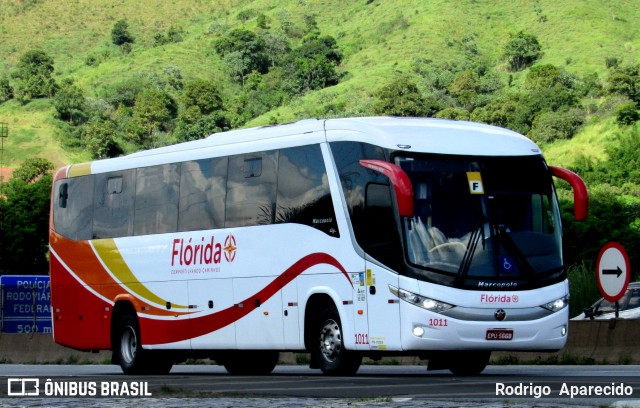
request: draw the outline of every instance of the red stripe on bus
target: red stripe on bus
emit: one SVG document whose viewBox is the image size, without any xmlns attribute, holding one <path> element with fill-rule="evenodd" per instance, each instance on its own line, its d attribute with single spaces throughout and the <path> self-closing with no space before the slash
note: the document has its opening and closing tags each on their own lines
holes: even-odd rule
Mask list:
<svg viewBox="0 0 640 408">
<path fill-rule="evenodd" d="M 353 288 L 350 278 L 346 271 L 338 261 L 330 255 L 325 253 L 316 253 L 305 256 L 295 263 L 263 289 L 255 294 L 240 302 L 248 307 L 239 308 L 233 305 L 219 312 L 204 316 L 172 321 L 164 320 L 158 320 L 144 316 L 139 318 L 140 322 L 142 342 L 146 345 L 162 344 L 182 341 L 201 336 L 221 329 L 237 321 L 248 314 L 256 308 L 253 299 L 259 298 L 263 303 L 274 295 L 285 286 L 302 273 L 312 267 L 321 264 L 327 264 L 335 267 L 341 271 Z"/>
</svg>

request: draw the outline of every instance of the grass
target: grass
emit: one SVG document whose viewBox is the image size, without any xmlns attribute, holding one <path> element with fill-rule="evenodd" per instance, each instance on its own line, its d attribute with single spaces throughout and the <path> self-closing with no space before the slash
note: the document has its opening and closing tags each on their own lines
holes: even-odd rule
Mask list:
<svg viewBox="0 0 640 408">
<path fill-rule="evenodd" d="M 176 388 L 172 386 L 165 384 L 163 384 L 160 388 L 160 394 L 169 395 L 183 394 L 185 392 L 180 388 Z"/>
<path fill-rule="evenodd" d="M 572 139 L 557 141 L 552 144 L 542 147 L 546 160 L 553 165 L 561 165 L 567 167 L 571 167 L 579 157 L 585 157 L 593 160 L 597 162 L 607 160 L 606 147 L 616 141 L 616 136 L 619 130 L 613 117 L 609 118 L 587 125 L 577 134 Z"/>
<path fill-rule="evenodd" d="M 571 318 L 582 312 L 585 308 L 590 306 L 602 296 L 597 287 L 595 273 L 595 266 L 589 263 L 576 264 L 568 268 L 567 272 L 570 288 L 569 312 Z"/>
<path fill-rule="evenodd" d="M 83 152 L 75 152 L 64 148 L 58 141 L 55 135 L 55 128 L 51 123 L 51 117 L 54 111 L 48 99 L 38 99 L 23 106 L 14 100 L 0 105 L 0 122 L 8 123 L 9 135 L 3 142 L 4 149 L 3 156 L 3 167 L 16 167 L 27 157 L 44 157 L 50 160 L 58 167 L 73 161 L 85 161 L 89 159 L 89 155 Z"/>
</svg>

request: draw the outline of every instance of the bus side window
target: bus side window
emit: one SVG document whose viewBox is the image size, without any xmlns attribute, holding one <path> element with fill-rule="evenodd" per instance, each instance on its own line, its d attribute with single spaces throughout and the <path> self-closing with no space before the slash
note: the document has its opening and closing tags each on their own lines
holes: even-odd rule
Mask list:
<svg viewBox="0 0 640 408">
<path fill-rule="evenodd" d="M 143 235 L 175 232 L 177 229 L 179 196 L 180 164 L 173 164 L 137 168 L 134 219 L 134 235 Z"/>
<path fill-rule="evenodd" d="M 278 169 L 278 183 L 276 215 L 276 223 L 296 223 L 311 226 L 333 237 L 339 237 L 339 233 L 322 153 L 319 145 L 309 145 L 280 150 Z"/>
<path fill-rule="evenodd" d="M 133 231 L 133 206 L 135 190 L 135 179 L 136 169 L 107 173 L 103 173 L 95 175 L 95 197 L 93 219 L 93 238 L 113 238 L 117 237 L 130 236 Z"/>
<path fill-rule="evenodd" d="M 91 239 L 93 208 L 93 183 L 94 177 L 90 175 L 67 179 L 56 182 L 58 194 L 54 196 L 54 204 L 53 209 L 54 227 L 58 233 L 70 239 L 77 240 Z"/>
<path fill-rule="evenodd" d="M 225 220 L 225 209 L 228 157 L 220 157 L 182 163 L 181 172 L 178 226 L 178 231 L 187 231 L 223 228 Z"/>
<path fill-rule="evenodd" d="M 256 177 L 260 177 L 262 173 L 262 157 L 256 158 L 244 159 L 243 171 L 244 177 L 247 178 Z"/>
<path fill-rule="evenodd" d="M 278 150 L 261 152 L 233 156 L 229 157 L 227 191 L 226 202 L 225 227 L 236 227 L 273 224 L 274 220 L 276 193 Z"/>
<path fill-rule="evenodd" d="M 363 159 L 386 160 L 383 149 L 365 143 L 347 142 L 333 142 L 331 148 L 342 185 L 356 240 L 367 253 L 380 262 L 397 271 L 403 268 L 401 240 L 391 198 L 388 178 L 376 172 L 366 169 L 358 162 Z"/>
<path fill-rule="evenodd" d="M 67 206 L 68 192 L 68 183 L 66 182 L 62 183 L 59 187 L 58 202 L 58 207 L 61 208 L 66 208 Z"/>
</svg>

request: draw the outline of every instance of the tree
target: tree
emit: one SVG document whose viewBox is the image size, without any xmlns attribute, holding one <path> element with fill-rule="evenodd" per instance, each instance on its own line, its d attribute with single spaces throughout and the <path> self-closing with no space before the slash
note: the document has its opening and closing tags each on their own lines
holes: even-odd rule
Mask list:
<svg viewBox="0 0 640 408">
<path fill-rule="evenodd" d="M 103 89 L 101 93 L 104 100 L 105 100 L 116 108 L 122 106 L 129 107 L 133 107 L 139 94 L 153 85 L 148 79 L 137 76 L 123 80 Z"/>
<path fill-rule="evenodd" d="M 265 14 L 261 13 L 257 16 L 256 20 L 256 24 L 258 28 L 265 30 L 269 29 L 269 21 L 268 17 Z"/>
<path fill-rule="evenodd" d="M 61 120 L 66 120 L 70 123 L 78 123 L 82 116 L 85 100 L 82 89 L 77 86 L 70 80 L 65 80 L 60 89 L 53 98 L 53 105 L 57 112 Z"/>
<path fill-rule="evenodd" d="M 475 101 L 477 100 L 480 87 L 480 79 L 476 72 L 468 69 L 457 74 L 448 89 L 451 95 L 457 98 L 467 111 L 471 111 L 475 105 Z"/>
<path fill-rule="evenodd" d="M 569 139 L 575 134 L 580 126 L 584 123 L 585 117 L 583 111 L 574 108 L 564 111 L 556 111 L 544 112 L 534 118 L 531 130 L 527 135 L 535 141 L 541 143 L 548 143 L 556 140 Z"/>
<path fill-rule="evenodd" d="M 326 59 L 338 65 L 342 62 L 342 54 L 339 48 L 338 48 L 336 40 L 331 36 L 321 36 L 314 35 L 309 37 L 305 38 L 301 46 L 296 49 L 292 52 L 292 58 L 297 58 L 301 57 L 306 58 L 312 58 L 318 55 L 322 56 Z"/>
<path fill-rule="evenodd" d="M 240 82 L 244 86 L 246 77 L 253 72 L 259 72 L 251 69 L 251 57 L 242 51 L 234 51 L 224 54 L 223 61 L 233 80 Z"/>
<path fill-rule="evenodd" d="M 115 157 L 123 154 L 123 150 L 118 144 L 116 140 L 117 130 L 115 123 L 110 120 L 101 120 L 97 119 L 86 124 L 84 129 L 85 133 L 84 144 L 91 153 L 94 159 L 99 159 Z"/>
<path fill-rule="evenodd" d="M 13 172 L 13 179 L 17 179 L 26 184 L 33 183 L 43 176 L 49 173 L 54 168 L 52 163 L 47 159 L 35 157 L 37 158 L 30 158 L 25 160 L 22 165 Z"/>
<path fill-rule="evenodd" d="M 202 114 L 196 106 L 191 106 L 181 113 L 178 119 L 178 124 L 176 130 L 176 136 L 179 141 L 187 141 L 200 139 L 208 136 L 212 134 L 230 129 L 230 122 L 224 111 L 217 111 L 206 115 Z"/>
<path fill-rule="evenodd" d="M 470 118 L 470 114 L 468 110 L 460 108 L 449 107 L 444 109 L 437 112 L 435 116 L 436 118 L 456 120 L 463 120 L 468 121 Z"/>
<path fill-rule="evenodd" d="M 337 66 L 341 63 L 342 55 L 334 38 L 330 36 L 321 37 L 315 36 L 311 36 L 304 40 L 301 46 L 289 53 L 285 64 L 288 70 L 291 74 L 291 82 L 294 94 L 301 94 L 309 90 L 313 90 L 320 89 L 337 84 L 340 78 L 336 70 Z"/>
<path fill-rule="evenodd" d="M 551 64 L 539 64 L 530 68 L 525 80 L 525 84 L 530 88 L 544 87 L 548 88 L 557 85 L 563 85 L 562 76 L 562 70 L 559 68 Z"/>
<path fill-rule="evenodd" d="M 610 73 L 607 81 L 608 83 L 607 89 L 609 93 L 612 93 L 624 95 L 636 103 L 640 103 L 640 64 L 633 64 L 622 67 L 615 67 Z"/>
<path fill-rule="evenodd" d="M 411 117 L 433 116 L 435 113 L 443 108 L 437 100 L 431 100 L 423 97 L 415 83 L 407 77 L 402 76 L 396 79 L 377 92 L 378 101 L 375 107 L 376 113 L 384 115 Z"/>
<path fill-rule="evenodd" d="M 541 46 L 537 39 L 534 35 L 528 34 L 522 31 L 511 35 L 503 50 L 503 54 L 506 59 L 510 69 L 513 71 L 518 71 L 531 64 L 542 56 Z"/>
<path fill-rule="evenodd" d="M 291 76 L 290 72 L 286 71 L 284 67 L 272 67 L 268 73 L 263 75 L 254 71 L 247 76 L 242 92 L 238 93 L 229 102 L 225 110 L 228 112 L 231 125 L 235 127 L 241 126 L 250 120 L 280 106 L 290 98 L 290 89 L 286 89 L 285 85 L 289 83 Z"/>
<path fill-rule="evenodd" d="M 0 104 L 13 98 L 14 96 L 14 92 L 9 82 L 9 79 L 5 77 L 0 77 Z"/>
<path fill-rule="evenodd" d="M 630 125 L 634 123 L 640 119 L 640 112 L 638 108 L 634 102 L 630 101 L 621 104 L 616 107 L 616 120 L 619 125 L 625 126 Z"/>
<path fill-rule="evenodd" d="M 493 125 L 517 130 L 512 121 L 515 113 L 521 105 L 521 99 L 516 95 L 510 95 L 494 99 L 483 107 L 479 107 L 473 110 L 471 117 L 472 121 L 480 122 Z"/>
<path fill-rule="evenodd" d="M 11 75 L 15 80 L 15 95 L 17 99 L 24 103 L 33 98 L 52 97 L 55 93 L 58 87 L 52 76 L 54 69 L 54 60 L 42 50 L 30 50 L 21 56 L 16 69 Z"/>
<path fill-rule="evenodd" d="M 153 137 L 154 131 L 164 130 L 168 130 L 171 120 L 175 118 L 177 113 L 177 106 L 174 100 L 166 93 L 152 89 L 148 89 L 143 91 L 137 96 L 133 111 L 128 134 L 133 141 L 144 148 L 150 148 L 153 144 Z"/>
<path fill-rule="evenodd" d="M 261 35 L 265 42 L 265 52 L 269 60 L 270 67 L 281 65 L 286 58 L 287 54 L 291 51 L 290 45 L 288 39 L 283 34 L 269 33 Z"/>
<path fill-rule="evenodd" d="M 177 43 L 183 41 L 183 32 L 182 28 L 175 26 L 171 25 L 166 33 L 159 32 L 154 35 L 154 46 L 159 46 L 172 43 Z"/>
<path fill-rule="evenodd" d="M 186 107 L 197 106 L 201 114 L 208 114 L 222 109 L 222 100 L 217 86 L 213 82 L 206 80 L 196 80 L 187 83 L 182 96 L 182 101 Z"/>
<path fill-rule="evenodd" d="M 38 158 L 27 159 L 19 168 L 14 171 L 14 177 L 5 184 L 4 196 L 0 198 L 0 205 L 2 212 L 3 222 L 0 231 L 0 272 L 18 274 L 46 274 L 48 270 L 48 262 L 47 258 L 48 242 L 49 210 L 52 178 L 50 172 L 54 165 L 46 159 Z"/>
<path fill-rule="evenodd" d="M 121 46 L 125 44 L 130 44 L 135 42 L 134 37 L 130 34 L 128 30 L 129 28 L 128 23 L 124 20 L 118 20 L 114 25 L 111 32 L 112 43 L 118 46 Z"/>
<path fill-rule="evenodd" d="M 252 31 L 241 29 L 234 29 L 227 35 L 219 39 L 214 42 L 214 50 L 220 55 L 227 65 L 231 67 L 237 79 L 244 83 L 244 78 L 253 71 L 262 73 L 266 73 L 268 69 L 268 58 L 265 51 L 265 40 Z"/>
<path fill-rule="evenodd" d="M 295 94 L 302 94 L 310 90 L 315 90 L 324 88 L 329 86 L 336 85 L 339 81 L 339 76 L 335 69 L 335 64 L 322 55 L 317 55 L 311 58 L 298 58 L 293 61 L 293 78 L 295 86 Z"/>
<path fill-rule="evenodd" d="M 181 70 L 177 66 L 173 65 L 167 65 L 162 72 L 160 83 L 163 86 L 167 86 L 174 90 L 182 90 L 184 87 L 183 79 Z"/>
<path fill-rule="evenodd" d="M 217 87 L 213 82 L 205 80 L 196 80 L 186 84 L 182 99 L 184 107 L 178 118 L 178 124 L 176 130 L 176 136 L 178 140 L 183 141 L 194 140 L 202 138 L 214 133 L 229 129 L 230 125 L 227 117 L 223 111 L 223 104 Z"/>
</svg>

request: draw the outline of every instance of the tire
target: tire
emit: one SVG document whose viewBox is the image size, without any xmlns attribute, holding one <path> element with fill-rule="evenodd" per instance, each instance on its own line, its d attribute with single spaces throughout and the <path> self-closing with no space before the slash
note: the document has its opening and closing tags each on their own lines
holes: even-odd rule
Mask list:
<svg viewBox="0 0 640 408">
<path fill-rule="evenodd" d="M 114 359 L 119 363 L 124 374 L 130 375 L 141 374 L 167 374 L 171 369 L 173 365 L 173 361 L 165 356 L 142 349 L 141 343 L 140 330 L 138 320 L 135 314 L 128 313 L 122 316 L 117 326 L 117 330 L 113 347 Z"/>
<path fill-rule="evenodd" d="M 480 374 L 486 367 L 489 361 L 491 355 L 491 351 L 480 351 L 464 352 L 462 351 L 457 353 L 455 359 L 452 360 L 449 366 L 449 370 L 455 375 L 462 376 L 471 376 Z"/>
<path fill-rule="evenodd" d="M 358 370 L 362 361 L 362 354 L 347 350 L 344 346 L 341 323 L 337 310 L 332 307 L 322 312 L 319 317 L 316 332 L 318 336 L 316 339 L 316 344 L 312 353 L 324 375 L 354 375 Z"/>
<path fill-rule="evenodd" d="M 223 364 L 228 373 L 232 375 L 267 375 L 271 373 L 277 364 L 279 357 L 279 352 L 275 351 L 235 351 L 225 358 Z"/>
</svg>

